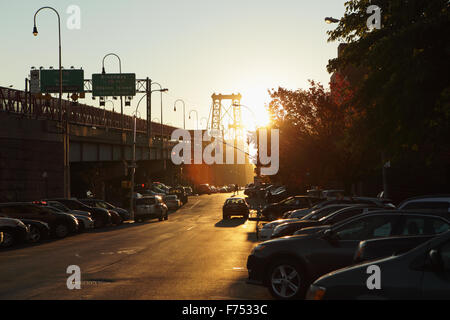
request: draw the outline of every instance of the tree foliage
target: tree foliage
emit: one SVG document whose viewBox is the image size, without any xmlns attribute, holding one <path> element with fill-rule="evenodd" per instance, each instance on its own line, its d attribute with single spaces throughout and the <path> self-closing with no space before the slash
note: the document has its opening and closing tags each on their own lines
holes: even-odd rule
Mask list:
<svg viewBox="0 0 450 320">
<path fill-rule="evenodd" d="M 346 11 L 337 28 L 329 33 L 329 41 L 342 41 L 347 44 L 339 57 L 330 61 L 328 67 L 329 72 L 337 72 L 348 66 L 352 66 L 364 71 L 365 75 L 363 80 L 359 85 L 353 101 L 354 106 L 365 113 L 364 121 L 368 136 L 374 147 L 380 150 L 386 150 L 392 156 L 399 155 L 405 151 L 418 151 L 429 158 L 436 154 L 449 151 L 450 87 L 449 81 L 450 59 L 450 19 L 449 0 L 380 0 L 376 1 L 362 0 L 346 1 Z M 371 3 L 381 7 L 381 29 L 369 32 L 366 25 L 368 15 L 365 10 Z"/>
</svg>

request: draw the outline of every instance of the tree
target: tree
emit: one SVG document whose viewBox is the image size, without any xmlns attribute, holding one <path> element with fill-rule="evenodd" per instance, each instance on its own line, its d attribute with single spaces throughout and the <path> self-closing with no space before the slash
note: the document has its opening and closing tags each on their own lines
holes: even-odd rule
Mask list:
<svg viewBox="0 0 450 320">
<path fill-rule="evenodd" d="M 282 88 L 270 91 L 272 100 L 269 106 L 274 126 L 280 130 L 280 167 L 278 179 L 288 184 L 305 186 L 318 185 L 329 186 L 333 184 L 343 184 L 348 192 L 352 183 L 357 181 L 364 172 L 368 154 L 365 149 L 366 145 L 358 139 L 353 138 L 354 130 L 358 127 L 355 121 L 362 115 L 348 102 L 352 100 L 354 93 L 349 84 L 343 77 L 337 75 L 330 86 L 330 90 L 326 90 L 321 84 L 310 81 L 310 89 L 292 91 Z"/>
<path fill-rule="evenodd" d="M 352 103 L 362 116 L 360 126 L 366 128 L 365 135 L 375 149 L 385 151 L 394 157 L 399 157 L 406 151 L 414 152 L 426 162 L 441 154 L 448 154 L 450 150 L 450 143 L 448 139 L 450 135 L 450 86 L 448 73 L 450 69 L 450 43 L 447 38 L 450 33 L 450 19 L 449 2 L 445 0 L 414 1 L 410 0 L 351 0 L 346 3 L 346 13 L 335 30 L 329 32 L 329 41 L 344 41 L 346 46 L 338 58 L 330 60 L 328 67 L 329 72 L 338 72 L 349 65 L 364 71 L 364 77 L 357 89 Z M 370 4 L 381 7 L 381 29 L 369 32 L 366 25 L 368 17 L 366 10 Z"/>
</svg>

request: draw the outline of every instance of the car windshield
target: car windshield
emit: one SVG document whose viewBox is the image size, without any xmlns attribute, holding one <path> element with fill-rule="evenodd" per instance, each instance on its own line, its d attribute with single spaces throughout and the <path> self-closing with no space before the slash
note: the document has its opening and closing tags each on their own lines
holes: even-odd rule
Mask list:
<svg viewBox="0 0 450 320">
<path fill-rule="evenodd" d="M 242 199 L 228 199 L 226 202 L 226 204 L 244 204 L 244 200 Z"/>
</svg>

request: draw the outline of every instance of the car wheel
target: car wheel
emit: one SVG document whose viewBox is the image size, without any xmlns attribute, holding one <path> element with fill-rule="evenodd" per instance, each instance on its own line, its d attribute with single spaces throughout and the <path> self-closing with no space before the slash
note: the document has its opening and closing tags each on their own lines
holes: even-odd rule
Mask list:
<svg viewBox="0 0 450 320">
<path fill-rule="evenodd" d="M 293 299 L 304 298 L 307 286 L 307 280 L 304 272 L 302 268 L 299 264 L 292 260 L 287 259 L 278 262 L 272 265 L 269 269 L 267 282 L 270 293 L 277 299 L 284 300 L 289 300 Z"/>
<path fill-rule="evenodd" d="M 55 228 L 55 234 L 57 238 L 62 238 L 66 237 L 69 233 L 69 229 L 67 225 L 63 223 L 59 223 L 61 224 L 57 224 Z"/>
<path fill-rule="evenodd" d="M 244 214 L 244 219 L 247 220 L 249 219 L 249 215 L 247 213 L 245 216 Z"/>
<path fill-rule="evenodd" d="M 41 240 L 42 236 L 40 230 L 35 226 L 31 225 L 29 229 L 29 241 L 32 243 L 37 243 Z"/>
<path fill-rule="evenodd" d="M 168 219 L 168 214 L 167 211 L 164 219 L 165 220 L 167 221 Z"/>
<path fill-rule="evenodd" d="M 0 247 L 5 248 L 6 248 L 10 247 L 14 245 L 16 241 L 15 236 L 13 233 L 13 232 L 6 230 L 7 231 L 2 231 L 3 233 L 3 241 L 0 245 Z"/>
</svg>

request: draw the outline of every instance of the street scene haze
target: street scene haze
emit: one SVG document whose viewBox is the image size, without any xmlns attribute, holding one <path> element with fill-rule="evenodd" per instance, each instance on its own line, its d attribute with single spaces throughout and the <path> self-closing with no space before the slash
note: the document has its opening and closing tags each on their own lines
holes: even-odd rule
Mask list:
<svg viewBox="0 0 450 320">
<path fill-rule="evenodd" d="M 278 0 L 233 0 L 27 1 L 0 3 L 1 64 L 0 71 L 0 300 L 175 300 L 185 303 L 174 309 L 178 316 L 278 318 L 273 306 L 280 300 L 450 300 L 450 5 L 448 0 Z"/>
</svg>

